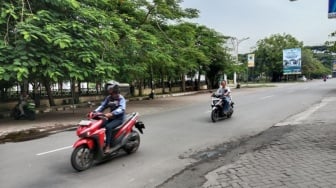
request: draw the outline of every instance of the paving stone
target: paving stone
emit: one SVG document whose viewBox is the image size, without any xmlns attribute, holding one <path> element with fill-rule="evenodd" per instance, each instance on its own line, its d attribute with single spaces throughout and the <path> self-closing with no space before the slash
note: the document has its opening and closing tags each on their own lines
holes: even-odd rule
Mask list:
<svg viewBox="0 0 336 188">
<path fill-rule="evenodd" d="M 336 125 L 332 124 L 321 124 L 317 125 L 311 124 L 307 124 L 294 127 L 292 132 L 287 133 L 280 139 L 272 142 L 268 145 L 250 153 L 242 154 L 238 160 L 234 162 L 230 168 L 223 168 L 223 171 L 219 171 L 216 178 L 217 182 L 213 186 L 220 185 L 223 187 L 229 186 L 234 187 L 303 187 L 307 188 L 312 187 L 336 187 Z"/>
</svg>

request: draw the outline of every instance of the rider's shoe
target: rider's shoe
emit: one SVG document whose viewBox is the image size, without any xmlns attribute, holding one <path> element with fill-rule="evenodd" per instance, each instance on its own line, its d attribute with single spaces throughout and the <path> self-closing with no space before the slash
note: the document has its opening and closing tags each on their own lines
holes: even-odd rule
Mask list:
<svg viewBox="0 0 336 188">
<path fill-rule="evenodd" d="M 104 153 L 107 154 L 111 153 L 112 151 L 110 147 L 107 147 L 104 149 Z"/>
<path fill-rule="evenodd" d="M 104 151 L 105 154 L 109 154 L 114 153 L 116 152 L 120 145 L 116 145 L 112 147 L 106 147 Z"/>
</svg>

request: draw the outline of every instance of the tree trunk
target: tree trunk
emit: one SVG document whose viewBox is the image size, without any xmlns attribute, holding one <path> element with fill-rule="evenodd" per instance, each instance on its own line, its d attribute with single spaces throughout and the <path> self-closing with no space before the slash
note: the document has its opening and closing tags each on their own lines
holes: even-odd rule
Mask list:
<svg viewBox="0 0 336 188">
<path fill-rule="evenodd" d="M 51 106 L 55 106 L 54 98 L 51 90 L 50 81 L 48 79 L 44 79 L 43 82 L 46 89 L 47 95 L 48 95 L 49 105 Z"/>
<path fill-rule="evenodd" d="M 181 82 L 182 80 L 181 85 L 181 91 L 184 92 L 185 92 L 186 88 L 186 87 L 185 83 L 186 85 L 185 80 L 185 75 L 183 74 L 182 73 Z"/>
<path fill-rule="evenodd" d="M 40 85 L 39 83 L 35 81 L 33 84 L 33 94 L 34 102 L 37 108 L 38 107 L 40 106 L 40 101 L 41 97 L 40 96 L 40 91 L 39 93 L 38 89 Z"/>
<path fill-rule="evenodd" d="M 58 84 L 59 87 L 58 88 L 60 91 L 60 96 L 64 97 L 63 96 L 63 81 L 59 81 Z"/>
<path fill-rule="evenodd" d="M 162 94 L 165 94 L 165 89 L 164 76 L 165 75 L 161 74 L 161 80 L 162 90 Z"/>
<path fill-rule="evenodd" d="M 27 80 L 26 79 L 23 83 L 23 86 L 21 92 L 23 91 L 27 93 L 28 95 L 29 93 L 29 84 Z"/>
<path fill-rule="evenodd" d="M 72 81 L 71 84 L 71 89 L 73 104 L 79 104 L 79 100 L 80 90 L 79 92 L 80 86 L 80 82 Z"/>
<path fill-rule="evenodd" d="M 171 78 L 170 76 L 168 80 L 169 80 L 168 84 L 170 85 L 168 85 L 169 89 L 169 93 L 172 93 L 172 83 Z"/>
<path fill-rule="evenodd" d="M 200 90 L 200 85 L 201 73 L 201 69 L 199 69 L 198 75 L 197 86 L 196 87 L 197 91 Z"/>
<path fill-rule="evenodd" d="M 0 88 L 0 95 L 1 101 L 6 101 L 7 99 L 6 94 L 6 90 L 8 89 L 4 88 Z"/>
<path fill-rule="evenodd" d="M 82 93 L 81 82 L 79 80 L 77 83 L 78 91 L 78 95 L 81 95 Z"/>
<path fill-rule="evenodd" d="M 98 82 L 96 82 L 96 93 L 99 94 L 99 89 L 100 85 L 99 87 L 100 83 Z"/>
<path fill-rule="evenodd" d="M 139 85 L 138 83 L 139 91 L 139 96 L 143 96 L 143 82 L 141 78 L 139 82 L 138 81 Z"/>
</svg>

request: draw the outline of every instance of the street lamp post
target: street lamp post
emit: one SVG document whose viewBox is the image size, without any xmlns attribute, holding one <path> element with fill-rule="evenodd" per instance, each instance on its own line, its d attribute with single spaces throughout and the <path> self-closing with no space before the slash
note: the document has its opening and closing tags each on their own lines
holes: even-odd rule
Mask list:
<svg viewBox="0 0 336 188">
<path fill-rule="evenodd" d="M 236 56 L 235 62 L 238 66 L 239 62 L 239 44 L 244 41 L 249 39 L 249 37 L 244 38 L 240 39 L 239 39 L 235 37 L 231 37 L 231 41 L 234 49 L 235 56 Z M 234 72 L 234 84 L 236 87 L 237 83 L 237 74 L 238 73 Z"/>
</svg>

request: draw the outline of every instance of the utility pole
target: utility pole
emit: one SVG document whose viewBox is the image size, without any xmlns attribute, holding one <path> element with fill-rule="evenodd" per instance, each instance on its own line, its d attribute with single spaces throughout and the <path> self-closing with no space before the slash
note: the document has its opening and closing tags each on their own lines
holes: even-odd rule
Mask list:
<svg viewBox="0 0 336 188">
<path fill-rule="evenodd" d="M 249 39 L 249 37 L 244 38 L 240 39 L 239 39 L 235 37 L 232 37 L 230 38 L 233 46 L 234 52 L 236 57 L 235 62 L 238 66 L 239 63 L 239 44 Z M 238 73 L 234 72 L 234 84 L 236 87 L 237 83 L 237 74 Z"/>
</svg>

